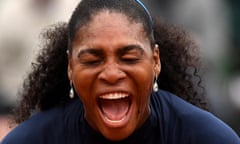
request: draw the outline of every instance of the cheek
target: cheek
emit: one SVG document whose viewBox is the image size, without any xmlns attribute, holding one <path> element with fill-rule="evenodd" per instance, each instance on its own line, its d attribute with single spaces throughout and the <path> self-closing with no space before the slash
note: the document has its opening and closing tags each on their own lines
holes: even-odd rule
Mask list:
<svg viewBox="0 0 240 144">
<path fill-rule="evenodd" d="M 91 97 L 92 86 L 91 84 L 93 83 L 94 79 L 94 77 L 91 71 L 88 71 L 80 69 L 75 69 L 73 72 L 73 83 L 75 90 L 80 98 L 84 103 L 90 103 L 92 102 Z"/>
<path fill-rule="evenodd" d="M 134 78 L 134 82 L 136 95 L 137 103 L 140 103 L 141 105 L 145 104 L 146 106 L 146 100 L 147 102 L 149 98 L 152 91 L 152 87 L 154 78 L 154 75 L 153 68 L 148 64 L 134 69 L 134 71 L 131 76 Z"/>
<path fill-rule="evenodd" d="M 135 74 L 134 72 L 133 75 L 137 84 L 137 88 L 141 91 L 145 92 L 149 94 L 151 91 L 152 86 L 154 78 L 154 72 L 152 67 L 148 65 L 144 65 L 146 66 L 139 67 L 139 68 L 135 70 Z"/>
<path fill-rule="evenodd" d="M 138 95 L 137 99 L 139 100 L 137 100 L 140 104 L 141 105 L 144 107 L 150 103 L 147 103 L 149 100 L 152 90 L 152 77 L 149 76 L 149 75 L 145 77 L 143 76 L 141 76 L 141 81 L 139 81 L 138 91 Z"/>
</svg>

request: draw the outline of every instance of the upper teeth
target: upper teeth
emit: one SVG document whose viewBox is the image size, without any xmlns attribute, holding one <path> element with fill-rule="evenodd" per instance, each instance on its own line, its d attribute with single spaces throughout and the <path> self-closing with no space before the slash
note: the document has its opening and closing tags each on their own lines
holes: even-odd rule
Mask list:
<svg viewBox="0 0 240 144">
<path fill-rule="evenodd" d="M 108 99 L 111 100 L 124 98 L 129 96 L 128 95 L 127 93 L 121 93 L 117 92 L 115 93 L 111 93 L 105 94 L 100 96 L 101 99 Z"/>
</svg>

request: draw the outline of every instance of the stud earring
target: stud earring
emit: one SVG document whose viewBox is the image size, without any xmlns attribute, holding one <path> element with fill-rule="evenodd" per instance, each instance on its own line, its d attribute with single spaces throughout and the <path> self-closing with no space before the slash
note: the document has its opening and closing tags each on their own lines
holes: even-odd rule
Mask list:
<svg viewBox="0 0 240 144">
<path fill-rule="evenodd" d="M 154 81 L 153 87 L 153 91 L 155 92 L 159 91 L 158 90 L 157 77 Z"/>
<path fill-rule="evenodd" d="M 70 87 L 71 87 L 69 92 L 69 96 L 72 100 L 74 97 L 74 92 L 72 84 L 72 82 L 70 82 Z"/>
</svg>

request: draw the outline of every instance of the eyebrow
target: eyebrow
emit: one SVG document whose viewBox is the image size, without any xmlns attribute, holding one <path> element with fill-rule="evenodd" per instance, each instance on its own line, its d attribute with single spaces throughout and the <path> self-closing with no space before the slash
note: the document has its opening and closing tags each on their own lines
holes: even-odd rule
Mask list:
<svg viewBox="0 0 240 144">
<path fill-rule="evenodd" d="M 133 45 L 128 45 L 120 48 L 117 50 L 117 54 L 118 53 L 122 55 L 130 51 L 135 50 L 139 52 L 140 52 L 141 55 L 143 55 L 144 51 L 142 47 L 138 45 L 132 44 Z M 102 49 L 90 48 L 85 48 L 87 49 L 82 49 L 78 51 L 77 55 L 78 59 L 81 55 L 87 54 L 91 54 L 96 56 L 99 55 L 103 55 L 103 53 L 104 53 Z"/>
<path fill-rule="evenodd" d="M 78 59 L 81 55 L 87 54 L 98 55 L 103 55 L 103 51 L 99 49 L 91 48 L 85 48 L 87 49 L 83 49 L 79 50 L 79 51 L 77 55 Z"/>
</svg>

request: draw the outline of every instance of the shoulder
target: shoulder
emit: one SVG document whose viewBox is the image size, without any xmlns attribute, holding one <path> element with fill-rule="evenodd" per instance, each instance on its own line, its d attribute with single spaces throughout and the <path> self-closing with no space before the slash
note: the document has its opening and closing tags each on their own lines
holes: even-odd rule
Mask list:
<svg viewBox="0 0 240 144">
<path fill-rule="evenodd" d="M 76 102 L 72 102 L 67 105 L 61 107 L 57 107 L 50 110 L 38 113 L 34 115 L 27 120 L 21 123 L 7 135 L 4 139 L 1 144 L 44 144 L 52 144 L 56 143 L 60 144 L 61 142 L 64 143 L 64 136 L 66 125 L 66 120 L 71 119 L 66 117 L 71 117 L 71 115 L 69 115 L 67 111 L 71 111 L 72 109 L 76 107 Z"/>
<path fill-rule="evenodd" d="M 223 143 L 240 144 L 240 140 L 236 133 L 227 125 L 222 121 L 212 114 L 195 106 L 191 104 L 171 93 L 164 91 L 158 91 L 160 92 L 152 94 L 152 98 L 158 110 L 161 109 L 161 114 L 164 118 L 163 117 L 164 124 L 168 125 L 167 130 L 168 133 L 172 133 L 176 136 L 180 136 L 189 140 L 190 141 L 195 141 L 192 143 L 209 143 L 216 144 Z"/>
<path fill-rule="evenodd" d="M 41 112 L 31 117 L 27 120 L 21 123 L 6 136 L 3 141 L 2 144 L 30 144 L 34 143 L 35 144 L 39 144 L 43 143 L 44 139 L 44 137 L 48 135 L 52 135 L 53 130 L 61 123 L 61 110 L 59 109 L 52 109 L 52 110 Z"/>
</svg>

